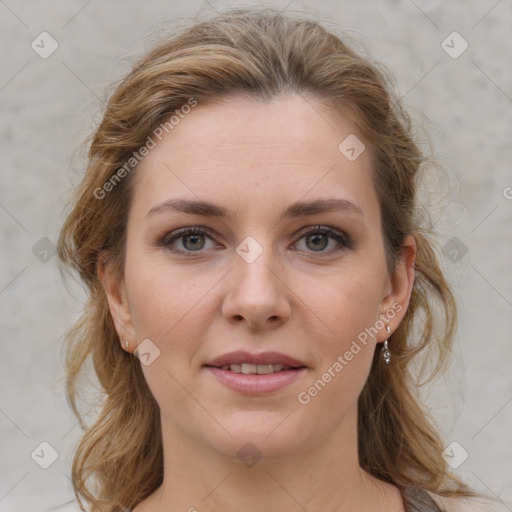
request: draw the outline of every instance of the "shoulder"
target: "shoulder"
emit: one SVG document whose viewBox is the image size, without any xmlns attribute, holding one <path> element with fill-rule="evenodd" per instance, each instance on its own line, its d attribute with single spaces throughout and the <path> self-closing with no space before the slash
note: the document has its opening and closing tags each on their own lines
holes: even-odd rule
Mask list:
<svg viewBox="0 0 512 512">
<path fill-rule="evenodd" d="M 428 493 L 444 512 L 510 512 L 511 509 L 503 502 L 484 498 L 447 498 L 431 492 Z"/>
</svg>

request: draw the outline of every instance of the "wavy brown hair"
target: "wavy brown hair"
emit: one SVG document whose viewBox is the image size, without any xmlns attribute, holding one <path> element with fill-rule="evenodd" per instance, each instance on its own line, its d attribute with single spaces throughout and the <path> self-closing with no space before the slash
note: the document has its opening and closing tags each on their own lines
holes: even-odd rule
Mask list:
<svg viewBox="0 0 512 512">
<path fill-rule="evenodd" d="M 72 468 L 72 479 L 76 495 L 83 508 L 85 501 L 93 510 L 120 511 L 124 506 L 133 507 L 153 492 L 163 482 L 163 452 L 159 409 L 141 371 L 140 362 L 121 348 L 97 269 L 107 258 L 122 276 L 127 217 L 135 168 L 108 190 L 108 197 L 101 199 L 98 190 L 145 144 L 152 131 L 193 98 L 201 105 L 239 95 L 263 102 L 282 95 L 296 94 L 321 101 L 333 111 L 353 113 L 359 133 L 372 157 L 372 175 L 380 204 L 383 235 L 389 270 L 393 269 L 405 235 L 413 234 L 417 245 L 414 286 L 407 313 L 389 341 L 393 356 L 390 366 L 381 364 L 376 351 L 368 379 L 359 398 L 358 442 L 361 467 L 373 476 L 399 486 L 413 485 L 448 497 L 471 496 L 475 494 L 451 472 L 442 456 L 443 442 L 420 399 L 418 373 L 412 370 L 418 356 L 424 363 L 429 381 L 445 370 L 456 328 L 457 310 L 453 294 L 440 266 L 430 232 L 418 221 L 416 190 L 420 170 L 430 162 L 412 136 L 411 120 L 397 94 L 392 91 L 393 79 L 386 68 L 352 49 L 345 41 L 308 16 L 287 15 L 268 9 L 232 9 L 210 19 L 187 24 L 174 35 L 159 42 L 138 61 L 112 92 L 101 122 L 91 137 L 86 173 L 72 201 L 72 208 L 62 229 L 58 243 L 60 262 L 76 271 L 88 289 L 88 299 L 82 315 L 66 337 L 67 396 L 85 431 L 77 448 Z M 83 424 L 77 400 L 90 361 L 95 369 L 103 397 L 98 417 L 91 426 Z"/>
</svg>

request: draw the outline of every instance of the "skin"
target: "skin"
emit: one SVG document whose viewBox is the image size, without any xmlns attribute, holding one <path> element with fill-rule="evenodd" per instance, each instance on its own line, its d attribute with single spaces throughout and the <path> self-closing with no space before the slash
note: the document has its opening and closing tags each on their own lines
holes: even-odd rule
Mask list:
<svg viewBox="0 0 512 512">
<path fill-rule="evenodd" d="M 406 312 L 414 280 L 415 238 L 404 238 L 405 250 L 391 274 L 386 265 L 378 198 L 372 182 L 369 149 L 350 162 L 337 148 L 349 134 L 357 133 L 349 117 L 337 115 L 316 101 L 291 96 L 266 102 L 233 98 L 218 105 L 198 105 L 144 158 L 135 175 L 135 190 L 128 218 L 125 273 L 121 279 L 108 267 L 99 270 L 123 349 L 133 352 L 140 342 L 149 338 L 161 352 L 152 364 L 142 367 L 150 388 L 160 406 L 164 444 L 165 472 L 163 485 L 135 508 L 135 512 L 172 510 L 225 511 L 381 510 L 398 511 L 404 510 L 398 488 L 371 477 L 359 467 L 357 448 L 357 400 L 369 373 L 373 353 L 388 336 L 383 327 L 306 406 L 297 401 L 298 393 L 308 389 L 351 345 L 358 335 L 399 304 L 401 308 L 386 323 L 395 331 Z M 222 385 L 203 365 L 213 358 L 235 350 L 283 352 L 300 360 L 309 368 L 297 381 L 268 395 L 246 397 Z M 333 197 L 346 199 L 362 210 L 362 215 L 344 210 L 279 220 L 281 212 L 293 202 Z M 209 200 L 228 209 L 232 217 L 223 220 L 164 209 L 152 214 L 147 213 L 170 198 Z M 164 234 L 189 226 L 210 228 L 208 235 L 194 239 L 177 239 L 171 246 L 182 255 L 158 243 Z M 352 247 L 345 247 L 326 235 L 316 240 L 301 233 L 302 228 L 320 225 L 343 231 L 352 239 Z M 235 250 L 250 235 L 264 251 L 250 264 Z M 235 455 L 249 441 L 263 456 L 253 467 L 246 467 Z"/>
</svg>

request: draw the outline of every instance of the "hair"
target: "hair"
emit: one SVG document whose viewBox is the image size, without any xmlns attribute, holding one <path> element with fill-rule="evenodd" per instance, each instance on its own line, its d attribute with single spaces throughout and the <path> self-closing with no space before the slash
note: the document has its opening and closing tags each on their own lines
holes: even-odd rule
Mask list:
<svg viewBox="0 0 512 512">
<path fill-rule="evenodd" d="M 127 171 L 125 165 L 144 144 L 151 133 L 193 98 L 201 105 L 239 96 L 262 102 L 292 94 L 315 99 L 340 114 L 352 113 L 360 136 L 371 153 L 371 171 L 380 206 L 383 238 L 390 271 L 401 253 L 405 235 L 413 235 L 417 245 L 414 283 L 409 305 L 401 323 L 388 341 L 393 355 L 390 365 L 383 365 L 376 349 L 370 373 L 358 401 L 358 447 L 361 468 L 377 478 L 399 486 L 415 486 L 450 498 L 477 495 L 451 472 L 443 457 L 443 441 L 421 399 L 413 359 L 420 354 L 428 364 L 426 383 L 446 369 L 456 329 L 457 317 L 456 301 L 436 256 L 435 245 L 428 227 L 422 227 L 417 214 L 417 173 L 429 162 L 414 139 L 411 119 L 398 95 L 392 90 L 393 79 L 384 66 L 361 55 L 316 21 L 284 14 L 270 8 L 228 10 L 215 17 L 190 24 L 146 51 L 111 94 L 99 126 L 91 136 L 86 172 L 72 199 L 72 207 L 57 241 L 60 264 L 77 272 L 89 292 L 82 314 L 66 336 L 66 391 L 70 404 L 85 431 L 76 450 L 72 467 L 72 480 L 76 496 L 83 510 L 83 500 L 97 510 L 117 511 L 134 506 L 151 494 L 163 482 L 163 451 L 159 407 L 146 382 L 139 361 L 122 349 L 97 270 L 102 261 L 109 261 L 119 276 L 123 273 L 127 219 L 136 169 Z M 90 361 L 101 385 L 102 404 L 93 425 L 85 426 L 78 408 L 79 390 Z M 124 166 L 125 172 L 114 183 L 111 178 Z M 104 200 L 98 191 L 109 191 Z"/>
</svg>

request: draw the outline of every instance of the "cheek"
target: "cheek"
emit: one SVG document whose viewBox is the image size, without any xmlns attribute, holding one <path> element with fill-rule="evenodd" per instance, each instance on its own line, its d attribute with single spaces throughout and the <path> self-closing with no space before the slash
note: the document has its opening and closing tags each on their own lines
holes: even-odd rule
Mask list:
<svg viewBox="0 0 512 512">
<path fill-rule="evenodd" d="M 304 387 L 300 390 L 297 399 L 300 404 L 306 406 L 309 414 L 324 418 L 325 428 L 341 420 L 347 410 L 355 404 L 364 386 L 369 374 L 375 349 L 375 337 L 381 296 L 377 293 L 377 287 L 371 275 L 353 275 L 349 277 L 334 279 L 321 291 L 309 296 L 308 302 L 318 311 L 322 321 L 317 330 L 321 335 L 315 336 L 315 332 L 310 331 L 310 336 L 315 342 L 313 348 L 319 364 Z M 327 323 L 328 330 L 324 327 Z"/>
<path fill-rule="evenodd" d="M 321 286 L 312 287 L 311 283 L 303 282 L 302 295 L 306 297 L 305 302 L 315 314 L 310 314 L 308 322 L 317 322 L 316 317 L 320 318 L 317 331 L 324 334 L 315 337 L 313 332 L 309 332 L 316 341 L 313 346 L 320 364 L 314 376 L 314 382 L 318 383 L 311 391 L 311 399 L 321 392 L 323 396 L 318 402 L 325 402 L 331 398 L 340 404 L 354 401 L 363 387 L 370 369 L 375 348 L 375 336 L 383 327 L 379 314 L 382 297 L 381 292 L 383 284 L 382 273 L 367 269 L 359 272 L 353 269 L 350 273 L 341 273 L 324 282 Z"/>
<path fill-rule="evenodd" d="M 318 317 L 326 327 L 326 340 L 331 344 L 333 349 L 341 350 L 347 343 L 361 332 L 374 325 L 379 315 L 382 298 L 383 279 L 381 274 L 368 268 L 361 270 L 353 268 L 344 272 L 338 272 L 328 278 L 320 280 L 301 280 L 302 284 L 297 294 L 302 297 L 305 303 Z"/>
<path fill-rule="evenodd" d="M 131 267 L 127 261 L 127 268 L 132 271 L 127 274 L 126 282 L 133 322 L 138 343 L 148 338 L 158 347 L 159 355 L 151 365 L 141 367 L 152 393 L 163 411 L 172 415 L 176 411 L 188 410 L 190 406 L 190 397 L 186 390 L 190 388 L 189 382 L 190 372 L 190 364 L 204 337 L 207 316 L 204 309 L 207 303 L 208 291 L 214 286 L 215 281 L 212 276 L 194 277 L 188 272 L 171 268 L 168 264 L 164 267 L 153 262 L 144 269 L 136 264 Z M 179 418 L 174 419 L 179 423 Z"/>
<path fill-rule="evenodd" d="M 130 308 L 133 322 L 138 341 L 148 338 L 154 341 L 161 350 L 165 350 L 170 346 L 175 350 L 198 348 L 193 341 L 201 330 L 202 325 L 206 324 L 205 309 L 208 303 L 208 291 L 213 291 L 218 278 L 210 273 L 206 273 L 202 276 L 187 270 L 167 264 L 159 266 L 159 262 L 149 261 L 147 265 L 132 265 L 127 261 L 126 283 L 128 295 L 130 299 Z M 185 341 L 180 349 L 180 339 Z"/>
</svg>

